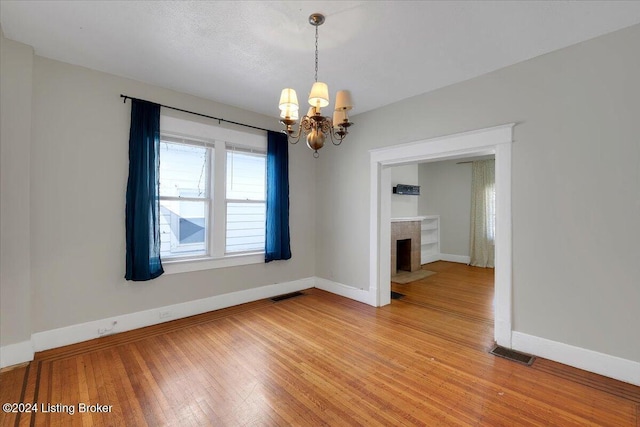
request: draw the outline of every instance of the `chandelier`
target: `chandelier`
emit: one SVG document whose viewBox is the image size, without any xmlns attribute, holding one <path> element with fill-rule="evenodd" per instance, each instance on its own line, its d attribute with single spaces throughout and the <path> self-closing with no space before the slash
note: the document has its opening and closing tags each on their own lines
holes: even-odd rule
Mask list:
<svg viewBox="0 0 640 427">
<path fill-rule="evenodd" d="M 323 147 L 328 134 L 334 145 L 340 145 L 343 140 L 348 133 L 348 129 L 353 123 L 349 122 L 347 111 L 352 109 L 353 105 L 349 91 L 341 90 L 337 92 L 333 117 L 326 117 L 321 115 L 321 108 L 329 105 L 328 87 L 326 83 L 318 82 L 318 27 L 324 23 L 325 19 L 324 15 L 315 13 L 309 16 L 309 23 L 315 27 L 315 82 L 312 87 L 308 100 L 310 107 L 306 115 L 302 117 L 296 132 L 293 128 L 299 117 L 299 106 L 295 90 L 291 88 L 282 89 L 279 105 L 281 122 L 285 127 L 284 132 L 288 135 L 289 143 L 297 144 L 302 134 L 306 135 L 307 146 L 314 151 L 314 157 L 318 158 L 318 150 Z"/>
</svg>

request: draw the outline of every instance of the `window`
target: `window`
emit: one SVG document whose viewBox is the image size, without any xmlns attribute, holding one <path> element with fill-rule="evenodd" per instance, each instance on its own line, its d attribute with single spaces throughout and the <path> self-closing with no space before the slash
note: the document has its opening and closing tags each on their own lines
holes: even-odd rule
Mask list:
<svg viewBox="0 0 640 427">
<path fill-rule="evenodd" d="M 266 155 L 266 136 L 230 130 L 206 124 L 170 117 L 161 117 L 160 182 L 160 206 L 161 258 L 165 261 L 208 260 L 248 254 L 263 253 L 265 241 Z"/>
<path fill-rule="evenodd" d="M 488 160 L 472 161 L 471 221 L 470 228 L 470 264 L 473 266 L 494 268 L 495 224 L 496 215 L 495 168 L 494 159 Z"/>
<path fill-rule="evenodd" d="M 491 182 L 486 184 L 485 188 L 486 212 L 486 226 L 487 238 L 490 243 L 494 245 L 495 237 L 496 207 L 495 186 L 495 182 Z"/>
</svg>

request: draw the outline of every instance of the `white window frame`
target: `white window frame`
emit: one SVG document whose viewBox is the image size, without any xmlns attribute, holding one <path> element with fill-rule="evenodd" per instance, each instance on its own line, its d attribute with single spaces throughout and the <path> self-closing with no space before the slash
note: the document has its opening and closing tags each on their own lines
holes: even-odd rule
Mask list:
<svg viewBox="0 0 640 427">
<path fill-rule="evenodd" d="M 174 257 L 161 259 L 165 274 L 171 274 L 260 263 L 264 263 L 264 251 L 245 252 L 225 254 L 226 240 L 226 156 L 227 145 L 247 148 L 266 153 L 267 138 L 263 132 L 242 131 L 215 126 L 205 121 L 200 121 L 182 113 L 171 111 L 161 111 L 161 137 L 169 137 L 173 140 L 183 138 L 186 144 L 198 141 L 213 148 L 209 164 L 209 188 L 208 195 L 210 199 L 208 225 L 207 245 L 208 255 L 192 257 Z"/>
</svg>

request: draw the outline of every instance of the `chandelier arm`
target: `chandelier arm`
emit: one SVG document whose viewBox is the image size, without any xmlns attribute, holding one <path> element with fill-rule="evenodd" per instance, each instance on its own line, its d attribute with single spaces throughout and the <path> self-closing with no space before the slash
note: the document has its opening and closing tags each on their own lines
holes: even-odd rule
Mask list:
<svg viewBox="0 0 640 427">
<path fill-rule="evenodd" d="M 330 118 L 328 117 L 323 117 L 320 124 L 322 132 L 327 133 L 328 133 L 331 131 L 332 127 L 332 122 Z"/>
<path fill-rule="evenodd" d="M 336 133 L 334 129 L 335 128 L 331 128 L 329 135 L 330 135 L 331 139 L 333 145 L 337 146 L 341 144 L 343 140 L 346 135 L 346 133 L 342 134 Z"/>
<path fill-rule="evenodd" d="M 289 143 L 293 144 L 297 144 L 299 141 L 300 137 L 302 133 L 300 128 L 299 126 L 297 132 L 293 131 L 292 127 L 295 123 L 295 121 L 291 121 L 287 122 L 285 120 L 281 120 L 280 123 L 284 125 L 285 127 L 286 128 L 282 130 L 282 133 L 286 134 L 288 139 Z"/>
<path fill-rule="evenodd" d="M 299 127 L 299 131 L 301 130 L 306 134 L 310 132 L 312 130 L 313 126 L 313 122 L 311 118 L 309 116 L 305 115 L 301 121 Z"/>
<path fill-rule="evenodd" d="M 283 132 L 287 135 L 289 143 L 293 144 L 297 144 L 299 142 L 301 134 L 300 129 L 299 127 L 298 129 L 298 131 L 295 136 L 293 133 L 289 134 L 288 132 L 284 131 Z"/>
<path fill-rule="evenodd" d="M 341 144 L 343 140 L 347 133 L 346 129 L 342 126 L 340 126 L 339 131 L 336 131 L 332 124 L 332 120 L 328 117 L 323 117 L 319 124 L 319 128 L 325 135 L 328 134 L 330 138 L 333 145 L 337 146 Z"/>
</svg>

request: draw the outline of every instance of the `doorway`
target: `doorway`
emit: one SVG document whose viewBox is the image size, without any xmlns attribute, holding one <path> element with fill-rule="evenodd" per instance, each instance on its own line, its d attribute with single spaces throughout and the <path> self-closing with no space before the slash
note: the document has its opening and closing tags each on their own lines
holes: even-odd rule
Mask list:
<svg viewBox="0 0 640 427">
<path fill-rule="evenodd" d="M 494 336 L 497 344 L 511 349 L 512 284 L 511 279 L 512 264 L 511 253 L 511 149 L 514 123 L 505 125 L 377 149 L 370 151 L 370 179 L 371 191 L 370 214 L 370 299 L 377 307 L 390 304 L 391 287 L 390 282 L 390 234 L 391 176 L 390 167 L 429 161 L 450 160 L 474 156 L 494 155 L 496 167 L 496 228 L 495 251 L 495 311 Z"/>
</svg>

